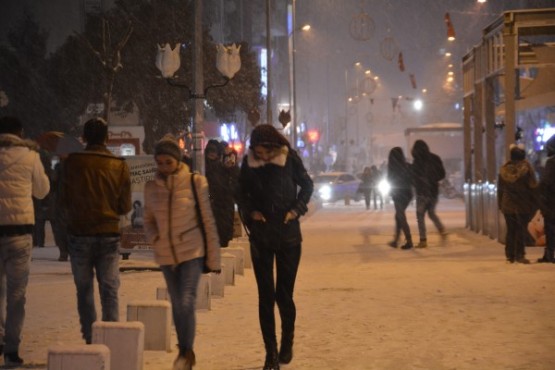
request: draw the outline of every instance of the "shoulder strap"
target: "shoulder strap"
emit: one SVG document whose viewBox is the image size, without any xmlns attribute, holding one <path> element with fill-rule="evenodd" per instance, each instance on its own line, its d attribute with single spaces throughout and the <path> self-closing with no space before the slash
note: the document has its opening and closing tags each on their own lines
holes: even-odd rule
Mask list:
<svg viewBox="0 0 555 370">
<path fill-rule="evenodd" d="M 196 176 L 195 175 L 194 171 L 191 175 L 191 185 L 195 201 L 195 208 L 197 216 L 198 224 L 202 234 L 204 247 L 205 251 L 205 255 L 207 252 L 207 243 L 206 232 L 199 203 L 199 200 L 195 182 L 194 177 Z"/>
</svg>

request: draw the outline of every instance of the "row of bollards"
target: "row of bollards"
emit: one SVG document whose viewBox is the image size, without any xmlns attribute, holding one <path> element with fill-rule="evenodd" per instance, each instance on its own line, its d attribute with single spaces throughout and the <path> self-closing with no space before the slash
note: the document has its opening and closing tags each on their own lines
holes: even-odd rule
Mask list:
<svg viewBox="0 0 555 370">
<path fill-rule="evenodd" d="M 172 324 L 171 305 L 166 287 L 158 287 L 156 291 L 156 300 L 149 300 L 129 302 L 127 306 L 127 322 L 106 322 L 98 321 L 93 324 L 93 344 L 67 345 L 54 346 L 48 349 L 47 370 L 143 370 L 143 352 L 146 350 L 171 352 L 171 330 Z M 244 275 L 244 269 L 252 267 L 250 255 L 250 248 L 248 240 L 235 239 L 228 248 L 222 249 L 222 274 L 203 274 L 199 282 L 196 305 L 196 310 L 210 310 L 212 297 L 224 297 L 225 286 L 235 286 L 235 275 Z"/>
</svg>

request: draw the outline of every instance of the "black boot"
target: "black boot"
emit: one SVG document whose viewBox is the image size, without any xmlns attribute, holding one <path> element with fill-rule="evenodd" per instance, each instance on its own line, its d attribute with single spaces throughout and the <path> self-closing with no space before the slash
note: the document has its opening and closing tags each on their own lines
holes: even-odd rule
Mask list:
<svg viewBox="0 0 555 370">
<path fill-rule="evenodd" d="M 294 336 L 291 332 L 291 334 L 284 334 L 282 335 L 280 351 L 279 352 L 279 362 L 282 364 L 289 364 L 291 361 L 293 357 L 293 340 Z"/>
<path fill-rule="evenodd" d="M 266 357 L 264 365 L 263 370 L 279 370 L 280 368 L 278 356 L 277 346 L 278 345 L 275 344 L 271 345 L 266 345 Z"/>
<path fill-rule="evenodd" d="M 173 366 L 172 370 L 191 370 L 196 363 L 195 353 L 191 350 L 182 350 L 180 349 L 178 356 L 175 360 Z"/>
</svg>

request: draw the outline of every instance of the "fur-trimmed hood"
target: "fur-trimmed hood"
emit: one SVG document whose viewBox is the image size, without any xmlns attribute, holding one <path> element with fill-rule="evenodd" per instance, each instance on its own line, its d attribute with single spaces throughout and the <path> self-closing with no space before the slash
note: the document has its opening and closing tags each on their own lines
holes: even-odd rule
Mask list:
<svg viewBox="0 0 555 370">
<path fill-rule="evenodd" d="M 268 164 L 273 164 L 281 167 L 285 166 L 287 158 L 289 151 L 288 147 L 284 145 L 280 148 L 280 153 L 268 162 L 261 160 L 256 158 L 252 149 L 249 149 L 247 156 L 247 163 L 250 168 L 257 168 L 262 167 Z"/>
<path fill-rule="evenodd" d="M 0 148 L 19 147 L 26 147 L 31 150 L 39 152 L 39 147 L 37 143 L 31 140 L 23 139 L 16 135 L 12 134 L 0 134 Z"/>
<path fill-rule="evenodd" d="M 502 179 L 508 183 L 514 183 L 531 172 L 533 171 L 531 166 L 529 162 L 525 160 L 521 161 L 510 161 L 501 167 L 500 171 L 500 175 Z"/>
</svg>

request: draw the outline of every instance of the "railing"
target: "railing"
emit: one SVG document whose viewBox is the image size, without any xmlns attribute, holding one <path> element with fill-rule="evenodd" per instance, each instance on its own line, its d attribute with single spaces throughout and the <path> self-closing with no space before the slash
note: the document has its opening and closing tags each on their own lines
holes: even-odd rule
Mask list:
<svg viewBox="0 0 555 370">
<path fill-rule="evenodd" d="M 477 183 L 465 183 L 463 189 L 466 213 L 466 227 L 473 231 L 487 236 L 504 244 L 505 240 L 506 227 L 504 217 L 498 209 L 497 200 L 497 189 L 496 184 L 485 182 L 486 183 L 479 182 Z"/>
</svg>

